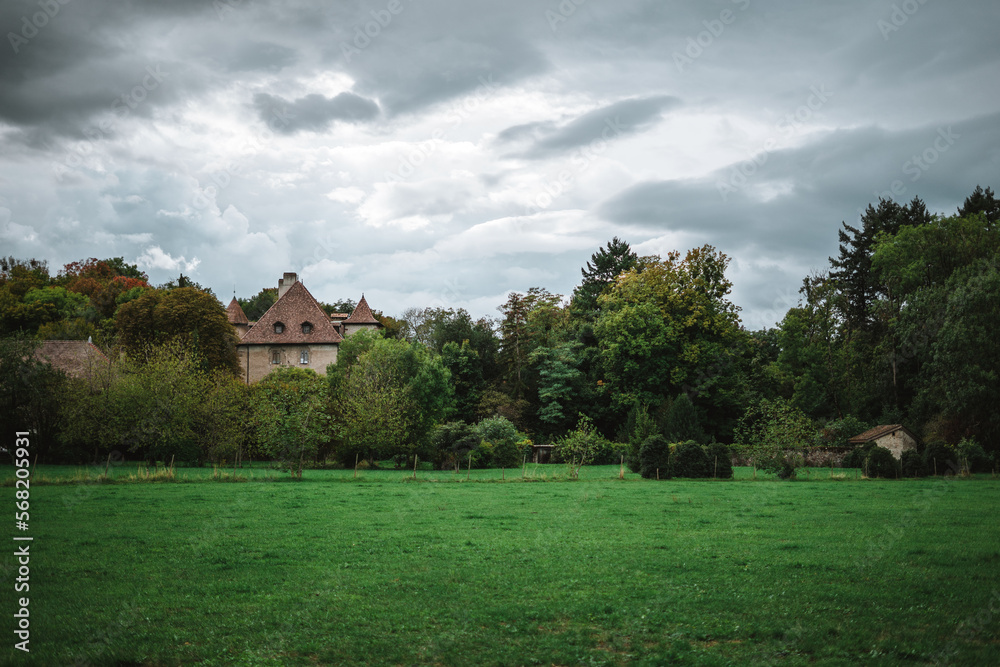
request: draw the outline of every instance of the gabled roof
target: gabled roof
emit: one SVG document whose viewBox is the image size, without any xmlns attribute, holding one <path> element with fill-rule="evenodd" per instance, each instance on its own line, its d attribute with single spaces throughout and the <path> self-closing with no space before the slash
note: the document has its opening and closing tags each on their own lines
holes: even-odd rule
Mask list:
<svg viewBox="0 0 1000 667">
<path fill-rule="evenodd" d="M 848 442 L 852 444 L 861 444 L 873 441 L 893 433 L 899 430 L 903 430 L 908 435 L 915 441 L 918 440 L 915 435 L 902 425 L 898 424 L 892 425 L 880 425 L 873 428 L 849 439 Z"/>
<path fill-rule="evenodd" d="M 34 354 L 39 360 L 48 362 L 55 368 L 64 372 L 71 377 L 88 377 L 93 371 L 94 367 L 97 363 L 108 364 L 109 360 L 99 348 L 88 341 L 74 340 L 45 340 Z"/>
<path fill-rule="evenodd" d="M 255 344 L 267 345 L 284 344 L 329 344 L 342 342 L 343 338 L 337 331 L 317 302 L 301 282 L 295 282 L 271 307 L 241 339 L 240 345 Z M 274 325 L 279 322 L 285 326 L 282 334 L 275 333 Z M 307 334 L 302 332 L 302 326 L 305 322 L 312 325 L 312 331 Z"/>
<path fill-rule="evenodd" d="M 370 308 L 363 294 L 361 299 L 350 316 L 342 322 L 346 324 L 380 324 L 380 322 L 374 317 Z"/>
<path fill-rule="evenodd" d="M 234 325 L 243 324 L 249 324 L 249 321 L 243 310 L 235 297 L 234 296 L 227 309 L 227 314 L 229 322 Z"/>
</svg>

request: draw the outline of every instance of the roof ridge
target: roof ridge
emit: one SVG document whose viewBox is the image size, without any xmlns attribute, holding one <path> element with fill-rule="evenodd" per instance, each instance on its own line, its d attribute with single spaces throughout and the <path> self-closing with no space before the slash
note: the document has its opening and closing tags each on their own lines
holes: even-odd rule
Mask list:
<svg viewBox="0 0 1000 667">
<path fill-rule="evenodd" d="M 240 344 L 308 344 L 339 343 L 344 339 L 337 331 L 317 301 L 301 281 L 296 281 L 260 318 L 257 322 L 243 337 Z M 313 328 L 309 333 L 293 331 L 293 325 L 309 322 Z M 279 335 L 269 329 L 280 320 L 285 326 L 285 331 Z M 303 317 L 303 322 L 293 321 Z"/>
</svg>

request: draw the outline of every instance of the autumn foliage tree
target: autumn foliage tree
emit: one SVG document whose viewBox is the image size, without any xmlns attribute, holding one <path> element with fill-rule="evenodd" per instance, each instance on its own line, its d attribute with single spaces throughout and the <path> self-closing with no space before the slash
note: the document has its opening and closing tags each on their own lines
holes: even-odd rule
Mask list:
<svg viewBox="0 0 1000 667">
<path fill-rule="evenodd" d="M 222 305 L 211 295 L 191 287 L 183 287 L 167 291 L 153 290 L 121 306 L 116 315 L 116 326 L 122 347 L 135 356 L 149 346 L 175 341 L 192 346 L 208 369 L 224 369 L 236 374 L 239 368 L 235 349 L 238 339 Z"/>
</svg>

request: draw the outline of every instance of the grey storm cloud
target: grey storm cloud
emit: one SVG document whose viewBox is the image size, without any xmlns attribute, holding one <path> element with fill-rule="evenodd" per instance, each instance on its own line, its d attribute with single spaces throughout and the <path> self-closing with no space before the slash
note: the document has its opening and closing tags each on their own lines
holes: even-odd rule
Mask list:
<svg viewBox="0 0 1000 667">
<path fill-rule="evenodd" d="M 1000 4 L 992 0 L 953 3 L 868 0 L 816 3 L 773 0 L 570 2 L 523 0 L 495 3 L 413 0 L 330 3 L 238 0 L 73 0 L 41 18 L 39 0 L 0 2 L 0 242 L 6 254 L 49 259 L 52 267 L 93 255 L 155 258 L 154 282 L 175 278 L 162 266 L 198 266 L 191 277 L 223 293 L 253 294 L 286 270 L 329 272 L 327 300 L 368 290 L 372 305 L 391 314 L 411 305 L 465 305 L 492 316 L 502 291 L 537 285 L 570 293 L 589 254 L 616 235 L 660 253 L 663 244 L 711 243 L 734 257 L 735 295 L 749 323 L 780 318 L 806 270 L 823 267 L 836 248 L 836 227 L 882 195 L 905 201 L 919 195 L 934 212 L 952 213 L 977 184 L 1000 188 L 1000 90 L 993 83 L 1000 65 Z M 563 159 L 589 143 L 625 137 L 587 160 Z"/>
<path fill-rule="evenodd" d="M 350 92 L 343 92 L 331 98 L 318 94 L 310 94 L 292 101 L 265 93 L 254 94 L 253 102 L 261 120 L 277 131 L 286 134 L 292 134 L 302 130 L 324 131 L 335 121 L 354 123 L 370 121 L 379 116 L 379 105 L 373 101 Z"/>
<path fill-rule="evenodd" d="M 856 222 L 864 208 L 881 197 L 905 202 L 918 195 L 933 212 L 955 213 L 956 193 L 967 196 L 977 184 L 1000 175 L 1000 113 L 952 124 L 932 125 L 896 132 L 873 127 L 834 131 L 806 146 L 759 153 L 698 179 L 651 181 L 635 184 L 605 201 L 598 209 L 603 218 L 621 224 L 636 224 L 660 231 L 678 231 L 700 235 L 734 250 L 766 247 L 768 254 L 779 256 L 817 256 L 832 244 L 841 221 Z"/>
<path fill-rule="evenodd" d="M 509 140 L 529 134 L 541 135 L 526 152 L 527 157 L 544 157 L 602 140 L 609 140 L 640 132 L 654 125 L 665 111 L 679 107 L 682 101 L 673 96 L 658 96 L 646 98 L 627 99 L 588 112 L 553 130 L 551 124 L 541 123 L 504 129 L 499 136 Z"/>
</svg>

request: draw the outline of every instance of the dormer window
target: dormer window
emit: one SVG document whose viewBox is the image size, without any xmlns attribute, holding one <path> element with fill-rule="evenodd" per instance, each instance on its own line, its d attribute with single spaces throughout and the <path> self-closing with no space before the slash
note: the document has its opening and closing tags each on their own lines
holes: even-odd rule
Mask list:
<svg viewBox="0 0 1000 667">
<path fill-rule="evenodd" d="M 301 330 L 303 334 L 310 334 L 313 329 L 313 325 L 309 322 L 304 322 L 301 326 Z"/>
<path fill-rule="evenodd" d="M 281 334 L 283 333 L 285 328 L 284 324 L 280 322 L 276 322 L 273 326 L 275 335 L 276 334 Z"/>
</svg>

